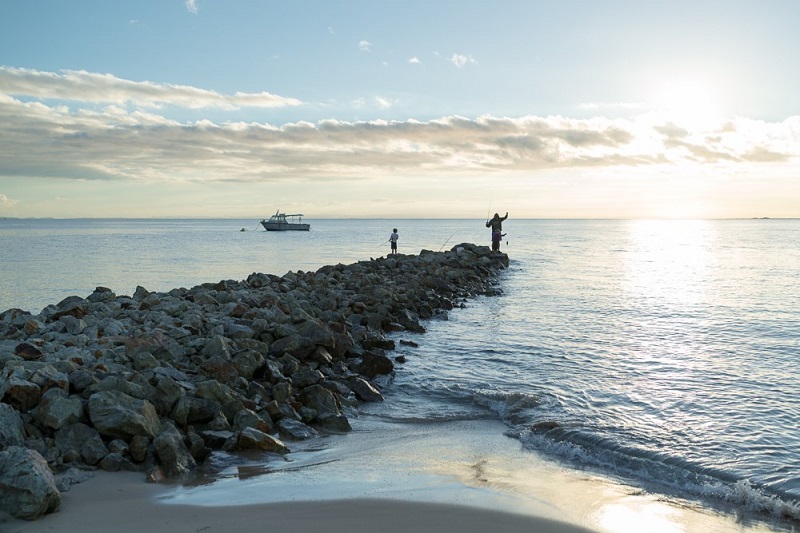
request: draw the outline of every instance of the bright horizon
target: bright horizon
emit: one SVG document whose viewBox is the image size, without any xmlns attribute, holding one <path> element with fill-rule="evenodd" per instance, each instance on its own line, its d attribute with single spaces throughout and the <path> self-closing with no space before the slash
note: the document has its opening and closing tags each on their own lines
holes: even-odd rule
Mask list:
<svg viewBox="0 0 800 533">
<path fill-rule="evenodd" d="M 800 18 L 800 3 L 793 0 L 636 2 L 619 0 L 410 2 L 299 2 L 275 4 L 252 0 L 145 0 L 127 3 L 87 0 L 72 2 L 0 2 L 0 218 L 177 218 L 262 219 L 277 211 L 300 212 L 309 218 L 439 218 L 482 219 L 489 210 L 520 219 L 800 218 L 800 71 L 800 37 L 794 26 Z"/>
</svg>

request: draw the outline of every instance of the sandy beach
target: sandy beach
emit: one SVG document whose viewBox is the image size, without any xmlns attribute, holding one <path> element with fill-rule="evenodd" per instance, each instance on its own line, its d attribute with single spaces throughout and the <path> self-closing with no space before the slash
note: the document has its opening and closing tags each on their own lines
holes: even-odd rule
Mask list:
<svg viewBox="0 0 800 533">
<path fill-rule="evenodd" d="M 80 531 L 85 533 L 166 532 L 263 531 L 395 532 L 418 531 L 454 532 L 519 531 L 552 532 L 633 532 L 647 529 L 669 532 L 774 532 L 767 524 L 745 521 L 687 502 L 671 501 L 609 479 L 569 469 L 532 454 L 520 454 L 518 441 L 504 436 L 497 421 L 465 421 L 440 424 L 391 424 L 358 418 L 353 433 L 298 445 L 286 460 L 232 457 L 210 476 L 185 484 L 148 484 L 141 473 L 96 471 L 95 476 L 63 493 L 60 510 L 31 523 L 4 516 L 0 525 L 1 533 Z"/>
<path fill-rule="evenodd" d="M 1 524 L 3 533 L 22 533 L 68 531 L 80 531 L 85 533 L 168 532 L 181 533 L 240 531 L 283 531 L 306 532 L 324 530 L 330 532 L 364 532 L 451 531 L 466 532 L 507 531 L 576 532 L 589 530 L 543 518 L 463 506 L 376 499 L 355 499 L 217 507 L 159 504 L 156 499 L 166 488 L 143 483 L 140 475 L 99 473 L 95 478 L 75 487 L 64 495 L 62 510 L 34 522 L 10 520 Z"/>
</svg>

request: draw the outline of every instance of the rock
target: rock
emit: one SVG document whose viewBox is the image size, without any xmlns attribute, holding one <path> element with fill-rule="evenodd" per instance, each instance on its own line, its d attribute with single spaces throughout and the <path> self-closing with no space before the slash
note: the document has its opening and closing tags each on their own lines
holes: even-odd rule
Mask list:
<svg viewBox="0 0 800 533">
<path fill-rule="evenodd" d="M 224 336 L 217 335 L 207 342 L 200 354 L 207 358 L 218 357 L 228 361 L 231 359 L 232 347 L 232 342 Z"/>
<path fill-rule="evenodd" d="M 14 407 L 23 413 L 28 411 L 37 405 L 41 397 L 42 392 L 40 387 L 24 378 L 25 373 L 21 371 L 11 371 L 7 368 L 0 375 L 0 400 Z"/>
<path fill-rule="evenodd" d="M 271 425 L 271 421 L 268 416 L 266 419 L 250 409 L 243 408 L 236 412 L 233 418 L 232 430 L 240 431 L 248 427 L 251 427 L 263 432 L 268 433 L 272 430 Z"/>
<path fill-rule="evenodd" d="M 318 370 L 307 368 L 303 368 L 291 375 L 290 379 L 293 386 L 299 388 L 303 388 L 320 383 L 324 379 L 324 375 Z"/>
<path fill-rule="evenodd" d="M 270 435 L 253 428 L 246 428 L 239 433 L 238 442 L 238 448 L 241 450 L 248 450 L 253 449 L 282 454 L 287 454 L 290 450 L 286 445 L 278 439 Z"/>
<path fill-rule="evenodd" d="M 37 410 L 37 420 L 45 427 L 54 430 L 79 422 L 83 416 L 83 406 L 81 400 L 76 397 L 71 397 L 62 389 L 57 388 L 48 390 L 42 397 Z"/>
<path fill-rule="evenodd" d="M 152 438 L 159 434 L 160 422 L 155 407 L 148 401 L 138 399 L 118 391 L 104 391 L 91 394 L 88 403 L 88 412 L 92 423 L 101 435 L 129 440 L 136 435 L 142 435 Z"/>
<path fill-rule="evenodd" d="M 221 407 L 219 402 L 209 399 L 186 396 L 182 396 L 176 403 L 171 415 L 174 420 L 181 426 L 185 427 L 191 424 L 207 423 L 214 419 Z"/>
<path fill-rule="evenodd" d="M 31 361 L 32 360 L 39 360 L 43 358 L 44 354 L 35 346 L 26 342 L 18 344 L 15 348 L 14 353 L 25 360 Z"/>
<path fill-rule="evenodd" d="M 61 502 L 61 495 L 56 485 L 55 479 L 44 458 L 37 452 L 17 446 L 12 446 L 0 452 L 0 508 L 17 518 L 28 520 L 35 520 L 58 509 Z"/>
<path fill-rule="evenodd" d="M 321 323 L 315 320 L 308 320 L 297 326 L 298 334 L 307 339 L 316 346 L 323 346 L 327 348 L 334 348 L 334 336 L 331 330 Z"/>
<path fill-rule="evenodd" d="M 65 463 L 83 462 L 88 465 L 97 465 L 109 452 L 97 430 L 82 423 L 77 423 L 65 427 L 56 432 L 54 442 L 59 454 Z"/>
<path fill-rule="evenodd" d="M 362 361 L 358 368 L 359 373 L 371 379 L 381 374 L 390 374 L 394 369 L 393 362 L 387 356 L 371 352 L 365 352 L 362 356 Z"/>
<path fill-rule="evenodd" d="M 466 297 L 501 293 L 492 278 L 508 264 L 508 257 L 475 245 L 461 244 L 449 252 L 422 251 L 418 256 L 408 255 L 324 267 L 315 272 L 290 272 L 282 277 L 255 273 L 245 281 L 226 280 L 156 294 L 138 286 L 133 297 L 118 296 L 101 286 L 85 299 L 75 295 L 43 309 L 39 316 L 15 309 L 0 314 L 0 450 L 24 445 L 55 466 L 144 471 L 151 482 L 185 474 L 215 450 L 231 452 L 241 449 L 284 451 L 284 445 L 270 434 L 277 429 L 287 439 L 309 439 L 323 432 L 346 432 L 352 428 L 342 408 L 355 409 L 363 402 L 384 400 L 378 385 L 391 380 L 396 368 L 387 353 L 395 348 L 395 340 L 384 335 L 389 331 L 426 331 L 421 322 L 429 318 L 446 319 L 448 310 L 464 305 Z"/>
<path fill-rule="evenodd" d="M 52 388 L 58 388 L 68 392 L 69 388 L 69 379 L 68 375 L 56 369 L 55 366 L 48 364 L 36 370 L 30 377 L 30 381 L 38 386 L 43 393 Z"/>
<path fill-rule="evenodd" d="M 187 473 L 197 466 L 195 461 L 184 443 L 182 435 L 173 424 L 168 423 L 163 426 L 161 433 L 154 440 L 154 447 L 164 473 L 169 477 L 175 477 Z"/>
<path fill-rule="evenodd" d="M 179 399 L 185 395 L 185 389 L 180 384 L 170 377 L 167 376 L 160 380 L 156 386 L 156 393 L 153 397 L 152 402 L 158 413 L 162 416 L 168 416 L 172 411 Z"/>
<path fill-rule="evenodd" d="M 65 471 L 54 475 L 56 482 L 56 486 L 61 493 L 69 491 L 72 485 L 79 484 L 84 482 L 94 477 L 94 474 L 77 468 L 71 467 Z"/>
<path fill-rule="evenodd" d="M 304 440 L 318 437 L 319 433 L 315 430 L 301 421 L 290 418 L 282 418 L 277 425 L 281 435 L 291 440 Z"/>
<path fill-rule="evenodd" d="M 306 388 L 303 392 L 303 404 L 315 410 L 320 418 L 339 415 L 341 414 L 337 405 L 335 397 L 331 391 L 320 385 L 313 385 Z"/>
<path fill-rule="evenodd" d="M 377 402 L 384 401 L 384 397 L 382 395 L 372 384 L 360 377 L 355 377 L 348 382 L 352 390 L 360 400 L 368 402 Z"/>
<path fill-rule="evenodd" d="M 264 366 L 264 357 L 258 352 L 254 350 L 245 350 L 233 356 L 232 363 L 238 374 L 248 380 L 252 380 L 258 369 Z"/>
<path fill-rule="evenodd" d="M 0 403 L 0 451 L 12 446 L 24 446 L 25 440 L 22 417 L 19 412 L 10 405 L 4 403 Z"/>
</svg>

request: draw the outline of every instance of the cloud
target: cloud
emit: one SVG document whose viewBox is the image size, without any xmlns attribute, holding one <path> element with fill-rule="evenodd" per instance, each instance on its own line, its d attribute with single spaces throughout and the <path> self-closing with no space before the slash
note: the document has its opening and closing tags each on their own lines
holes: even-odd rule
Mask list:
<svg viewBox="0 0 800 533">
<path fill-rule="evenodd" d="M 1 176 L 163 182 L 322 180 L 366 176 L 427 175 L 470 175 L 483 176 L 565 168 L 605 168 L 670 164 L 766 165 L 800 159 L 800 116 L 775 123 L 737 119 L 713 131 L 695 131 L 672 124 L 606 118 L 580 119 L 528 116 L 513 118 L 488 116 L 473 118 L 452 116 L 426 121 L 341 121 L 297 122 L 276 126 L 264 123 L 196 121 L 179 123 L 154 111 L 132 110 L 115 104 L 85 109 L 21 100 L 0 92 L 0 172 Z M 392 105 L 389 99 L 376 98 L 374 103 Z"/>
<path fill-rule="evenodd" d="M 393 106 L 393 104 L 391 100 L 383 97 L 377 96 L 379 97 L 375 97 L 375 101 L 378 107 L 382 109 L 387 109 Z"/>
<path fill-rule="evenodd" d="M 408 63 L 413 64 L 420 64 L 421 62 L 418 58 L 418 57 L 414 56 L 416 57 L 411 57 L 408 61 Z"/>
<path fill-rule="evenodd" d="M 470 55 L 457 54 L 453 54 L 450 59 L 450 60 L 456 67 L 461 68 L 468 64 L 474 64 L 478 62 Z"/>
<path fill-rule="evenodd" d="M 369 42 L 365 40 L 361 40 L 358 44 L 359 49 L 363 52 L 370 52 L 372 44 Z"/>
<path fill-rule="evenodd" d="M 10 198 L 5 195 L 0 193 L 0 206 L 9 207 L 10 207 L 14 205 L 19 202 Z"/>
<path fill-rule="evenodd" d="M 189 86 L 153 83 L 148 81 L 140 82 L 122 79 L 109 74 L 102 74 L 67 70 L 57 73 L 9 67 L 0 67 L 0 93 L 45 100 L 66 100 L 97 103 L 110 103 L 120 105 L 130 104 L 145 107 L 158 107 L 164 105 L 171 105 L 193 109 L 212 108 L 232 110 L 244 107 L 269 108 L 301 105 L 300 100 L 283 97 L 264 92 L 258 93 L 236 93 L 232 95 L 225 95 L 212 91 Z"/>
<path fill-rule="evenodd" d="M 195 14 L 195 16 L 198 12 L 198 8 L 196 4 L 196 0 L 186 0 L 185 3 L 186 7 L 189 12 Z"/>
</svg>

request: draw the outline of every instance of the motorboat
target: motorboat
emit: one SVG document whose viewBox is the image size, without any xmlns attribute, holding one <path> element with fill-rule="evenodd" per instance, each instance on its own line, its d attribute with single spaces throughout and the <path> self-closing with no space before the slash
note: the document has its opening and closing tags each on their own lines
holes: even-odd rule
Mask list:
<svg viewBox="0 0 800 533">
<path fill-rule="evenodd" d="M 261 225 L 268 231 L 287 231 L 291 230 L 304 231 L 310 231 L 310 224 L 306 223 L 302 223 L 303 214 L 285 214 L 278 211 L 267 220 L 261 220 Z"/>
</svg>

